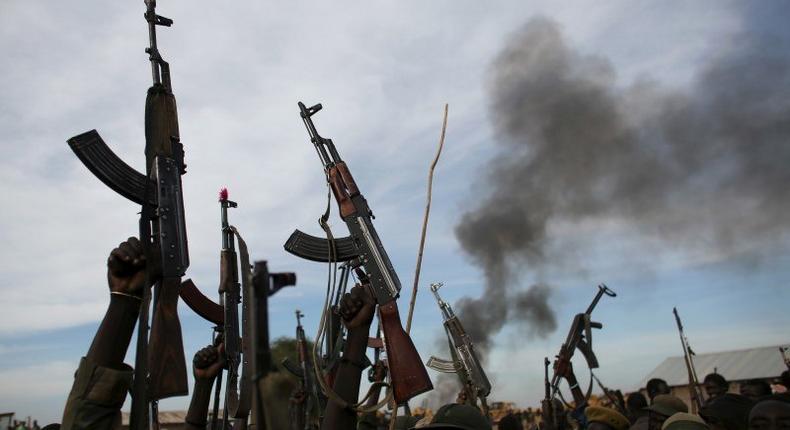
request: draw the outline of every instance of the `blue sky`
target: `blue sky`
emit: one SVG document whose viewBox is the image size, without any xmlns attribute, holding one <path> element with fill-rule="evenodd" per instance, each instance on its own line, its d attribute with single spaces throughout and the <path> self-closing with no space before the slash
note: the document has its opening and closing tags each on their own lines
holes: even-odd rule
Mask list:
<svg viewBox="0 0 790 430">
<path fill-rule="evenodd" d="M 698 68 L 726 48 L 737 34 L 771 33 L 771 43 L 787 44 L 787 6 L 780 2 L 648 2 L 614 1 L 593 5 L 583 2 L 450 2 L 311 5 L 307 2 L 275 3 L 240 1 L 222 7 L 182 0 L 159 1 L 159 12 L 175 20 L 174 28 L 160 30 L 160 49 L 171 65 L 189 171 L 184 182 L 192 265 L 188 273 L 209 297 L 216 296 L 219 231 L 218 188 L 226 185 L 239 206 L 230 216 L 248 241 L 253 259 L 268 259 L 272 271 L 297 271 L 299 286 L 282 291 L 271 302 L 271 336 L 293 335 L 295 307 L 303 310 L 308 333 L 314 332 L 323 296 L 325 267 L 287 255 L 280 246 L 295 227 L 319 235 L 315 221 L 326 205 L 321 170 L 298 117 L 296 101 L 325 104 L 316 121 L 323 136 L 333 138 L 378 217 L 374 221 L 405 286 L 411 286 L 423 208 L 426 172 L 438 138 L 443 104 L 451 105 L 446 145 L 435 179 L 433 204 L 413 336 L 424 359 L 435 353 L 441 318 L 426 285 L 441 280 L 446 301 L 479 296 L 484 277 L 459 247 L 452 230 L 465 210 L 475 205 L 474 192 L 487 192 L 481 182 L 488 161 L 497 154 L 485 90 L 490 64 L 512 34 L 533 16 L 543 15 L 558 22 L 568 45 L 581 52 L 610 59 L 619 86 L 647 78 L 682 92 Z M 143 163 L 142 107 L 151 74 L 143 50 L 147 41 L 142 2 L 84 2 L 77 4 L 43 1 L 5 1 L 0 7 L 0 44 L 7 60 L 0 73 L 1 174 L 7 198 L 0 225 L 3 242 L 0 317 L 0 408 L 57 422 L 78 361 L 88 346 L 108 301 L 103 263 L 109 250 L 135 231 L 137 209 L 96 180 L 69 151 L 65 140 L 92 127 L 133 167 Z M 560 228 L 557 243 L 576 248 L 577 259 L 523 274 L 523 288 L 539 280 L 555 286 L 551 302 L 558 316 L 558 330 L 546 338 L 527 337 L 523 327 L 509 325 L 497 336 L 488 367 L 495 385 L 492 398 L 532 406 L 541 397 L 542 357 L 556 354 L 572 316 L 586 307 L 600 281 L 619 293 L 618 298 L 601 302 L 594 315 L 606 327 L 595 336 L 601 379 L 610 386 L 631 389 L 666 356 L 680 353 L 670 309 L 679 306 L 692 345 L 700 352 L 787 343 L 790 270 L 787 242 L 780 240 L 760 252 L 717 253 L 688 250 L 648 240 L 620 219 Z M 187 354 L 210 342 L 211 327 L 182 306 L 180 311 Z M 187 397 L 163 401 L 162 409 L 185 409 Z"/>
</svg>

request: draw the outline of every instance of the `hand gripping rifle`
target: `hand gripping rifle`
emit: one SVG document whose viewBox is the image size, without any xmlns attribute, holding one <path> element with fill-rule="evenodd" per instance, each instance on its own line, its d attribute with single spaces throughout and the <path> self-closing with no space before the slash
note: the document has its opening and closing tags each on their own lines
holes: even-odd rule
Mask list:
<svg viewBox="0 0 790 430">
<path fill-rule="evenodd" d="M 396 300 L 399 295 L 401 284 L 372 223 L 373 214 L 366 200 L 359 190 L 346 164 L 340 157 L 331 139 L 324 139 L 317 132 L 311 117 L 322 108 L 321 103 L 309 108 L 299 101 L 301 116 L 323 165 L 328 183 L 338 204 L 341 217 L 349 230 L 351 236 L 340 239 L 333 239 L 325 223 L 328 213 L 322 219 L 322 225 L 330 238 L 325 240 L 310 236 L 296 230 L 284 245 L 286 251 L 303 258 L 315 261 L 332 262 L 357 259 L 364 268 L 377 303 L 381 325 L 386 341 L 385 345 L 393 388 L 392 392 L 395 402 L 401 405 L 410 398 L 434 388 L 411 339 L 402 327 Z"/>
<path fill-rule="evenodd" d="M 577 407 L 588 400 L 591 394 L 593 381 L 592 377 L 586 395 L 582 393 L 571 370 L 571 359 L 577 349 L 582 353 L 590 370 L 598 368 L 599 364 L 592 347 L 592 328 L 601 329 L 603 324 L 591 321 L 591 314 L 604 294 L 611 297 L 616 297 L 616 293 L 603 284 L 599 284 L 599 289 L 592 302 L 584 313 L 577 314 L 574 319 L 565 342 L 563 343 L 554 363 L 554 370 L 551 382 L 553 399 L 559 391 L 559 383 L 562 378 L 568 380 Z"/>
<path fill-rule="evenodd" d="M 683 350 L 685 363 L 688 375 L 688 385 L 691 401 L 691 413 L 695 414 L 703 407 L 703 399 L 698 379 L 693 361 L 694 352 L 689 345 L 688 340 L 685 335 L 682 323 L 676 308 L 672 308 L 678 329 Z"/>
<path fill-rule="evenodd" d="M 178 292 L 181 279 L 189 265 L 181 177 L 185 173 L 184 152 L 179 135 L 176 104 L 171 85 L 169 66 L 159 53 L 156 40 L 156 25 L 171 27 L 173 20 L 155 14 L 155 0 L 145 0 L 146 8 L 145 18 L 148 23 L 150 46 L 146 49 L 152 68 L 153 85 L 148 89 L 145 110 L 146 165 L 144 174 L 133 169 L 113 153 L 95 130 L 72 137 L 68 143 L 77 156 L 90 171 L 113 190 L 142 207 L 140 214 L 140 237 L 148 263 L 146 270 L 147 286 L 154 285 L 154 310 L 149 341 L 148 334 L 150 291 L 145 289 L 139 320 L 130 428 L 137 429 L 148 428 L 148 409 L 150 401 L 188 393 L 187 378 L 180 324 L 177 313 Z"/>
<path fill-rule="evenodd" d="M 301 319 L 305 315 L 299 310 L 295 311 L 297 321 L 296 334 L 298 359 L 299 361 L 298 365 L 288 358 L 284 359 L 281 364 L 291 373 L 301 380 L 301 390 L 304 394 L 305 398 L 300 407 L 298 425 L 300 429 L 309 430 L 318 427 L 316 421 L 323 413 L 325 404 L 325 400 L 319 391 L 318 385 L 314 379 L 315 375 L 310 355 L 305 332 L 301 324 Z"/>
<path fill-rule="evenodd" d="M 427 363 L 428 367 L 437 371 L 445 373 L 456 373 L 460 379 L 464 389 L 467 393 L 467 399 L 473 406 L 477 406 L 477 399 L 479 399 L 483 413 L 488 416 L 487 398 L 491 390 L 491 385 L 479 360 L 472 342 L 458 318 L 454 313 L 450 305 L 443 301 L 439 295 L 438 290 L 442 287 L 443 283 L 432 283 L 430 288 L 436 299 L 444 321 L 444 326 L 449 342 L 452 359 L 447 360 L 431 356 Z"/>
</svg>

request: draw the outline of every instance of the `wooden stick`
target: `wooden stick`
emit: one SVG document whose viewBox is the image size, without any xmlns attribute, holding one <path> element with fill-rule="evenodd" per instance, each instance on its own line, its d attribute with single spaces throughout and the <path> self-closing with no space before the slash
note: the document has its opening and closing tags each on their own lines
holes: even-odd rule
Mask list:
<svg viewBox="0 0 790 430">
<path fill-rule="evenodd" d="M 416 299 L 421 268 L 424 247 L 426 237 L 427 227 L 431 204 L 433 175 L 442 151 L 444 143 L 446 131 L 448 114 L 448 104 L 445 104 L 444 111 L 444 118 L 437 152 L 429 170 L 427 192 L 427 200 L 422 227 L 421 237 L 417 259 L 412 293 L 405 332 L 410 333 L 410 331 Z"/>
</svg>

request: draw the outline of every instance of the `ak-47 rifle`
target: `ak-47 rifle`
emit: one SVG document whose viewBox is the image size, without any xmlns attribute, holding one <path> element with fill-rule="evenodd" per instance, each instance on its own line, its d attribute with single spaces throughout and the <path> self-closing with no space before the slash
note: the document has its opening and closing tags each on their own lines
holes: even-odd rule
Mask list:
<svg viewBox="0 0 790 430">
<path fill-rule="evenodd" d="M 304 329 L 301 324 L 301 318 L 305 315 L 299 310 L 295 311 L 297 322 L 296 333 L 298 360 L 298 364 L 296 364 L 289 358 L 285 358 L 281 363 L 290 373 L 299 378 L 301 383 L 300 390 L 304 396 L 304 400 L 300 404 L 297 422 L 292 423 L 294 429 L 303 430 L 309 430 L 318 428 L 318 421 L 323 412 L 325 404 L 325 400 L 320 394 L 318 385 L 315 380 L 315 375 Z"/>
<path fill-rule="evenodd" d="M 443 283 L 431 283 L 430 288 L 436 299 L 442 315 L 444 327 L 447 335 L 452 359 L 447 360 L 431 356 L 427 363 L 428 367 L 440 372 L 457 374 L 466 393 L 467 402 L 476 407 L 479 398 L 480 407 L 484 414 L 488 415 L 487 397 L 491 390 L 491 385 L 477 355 L 474 345 L 464 329 L 460 321 L 453 311 L 450 305 L 443 301 L 438 292 Z"/>
<path fill-rule="evenodd" d="M 332 237 L 326 221 L 328 213 L 322 218 L 322 226 L 330 239 L 319 239 L 296 230 L 283 247 L 289 252 L 300 257 L 316 261 L 329 262 L 347 261 L 355 259 L 360 263 L 370 281 L 370 287 L 378 306 L 378 313 L 386 342 L 385 346 L 391 378 L 393 397 L 397 404 L 402 404 L 410 398 L 434 388 L 410 336 L 403 330 L 396 301 L 402 286 L 372 223 L 373 214 L 366 200 L 359 190 L 346 164 L 341 158 L 331 139 L 325 139 L 319 135 L 311 118 L 322 108 L 321 103 L 309 108 L 299 102 L 300 114 L 323 165 L 327 180 L 339 207 L 340 214 L 350 233 L 349 237 L 338 239 Z"/>
<path fill-rule="evenodd" d="M 700 386 L 693 361 L 694 352 L 689 345 L 688 340 L 685 335 L 682 323 L 676 308 L 673 308 L 673 311 L 679 333 L 684 355 L 685 364 L 687 368 L 688 380 L 688 385 L 691 401 L 691 413 L 696 414 L 703 406 L 703 398 L 700 390 Z"/>
<path fill-rule="evenodd" d="M 381 327 L 380 324 L 377 328 L 376 337 L 368 339 L 368 347 L 374 348 L 374 358 L 368 370 L 368 381 L 376 386 L 366 403 L 366 407 L 372 408 L 379 402 L 381 390 L 383 383 L 386 378 L 388 371 L 386 361 L 381 359 L 381 352 L 384 347 L 384 343 L 381 337 Z"/>
<path fill-rule="evenodd" d="M 215 331 L 221 335 L 224 346 L 227 374 L 221 429 L 225 430 L 231 427 L 230 418 L 234 419 L 234 427 L 245 428 L 249 416 L 252 401 L 251 360 L 252 349 L 250 338 L 252 329 L 251 300 L 252 276 L 246 244 L 236 228 L 228 223 L 228 208 L 237 208 L 237 203 L 229 200 L 228 190 L 224 188 L 220 191 L 221 226 L 222 246 L 220 254 L 219 304 L 213 302 L 201 293 L 190 278 L 183 282 L 180 293 L 184 302 L 198 314 L 216 325 Z M 218 424 L 219 398 L 222 382 L 222 373 L 219 374 L 215 388 L 215 401 L 212 422 L 212 430 L 216 430 Z M 239 304 L 242 304 L 242 325 L 240 331 L 239 324 Z M 235 252 L 237 240 L 239 252 Z M 240 364 L 242 368 L 240 376 L 239 371 Z M 242 285 L 245 291 L 242 295 Z M 239 273 L 241 267 L 241 278 Z"/>
<path fill-rule="evenodd" d="M 616 297 L 616 293 L 603 284 L 599 284 L 599 289 L 592 302 L 584 313 L 577 314 L 574 319 L 565 342 L 562 345 L 554 363 L 554 370 L 551 382 L 552 392 L 552 399 L 559 393 L 559 384 L 561 379 L 566 379 L 570 386 L 573 397 L 577 407 L 587 402 L 592 391 L 592 378 L 585 396 L 580 389 L 572 371 L 571 360 L 577 348 L 583 354 L 590 370 L 598 368 L 599 364 L 592 347 L 592 328 L 601 329 L 603 324 L 591 321 L 591 314 L 604 294 L 611 297 Z"/>
<path fill-rule="evenodd" d="M 543 426 L 541 430 L 555 430 L 556 428 L 554 408 L 554 403 L 551 383 L 549 379 L 549 369 L 551 362 L 546 356 L 544 359 L 544 376 L 545 396 L 541 403 L 541 414 Z"/>
<path fill-rule="evenodd" d="M 627 411 L 625 405 L 625 401 L 622 392 L 619 390 L 612 390 L 605 386 L 595 374 L 591 372 L 591 376 L 595 381 L 609 401 L 614 408 L 623 415 L 627 415 Z"/>
<path fill-rule="evenodd" d="M 152 67 L 153 85 L 148 89 L 145 110 L 145 151 L 146 159 L 145 174 L 138 172 L 115 155 L 95 129 L 68 139 L 69 146 L 90 171 L 113 190 L 141 206 L 139 227 L 140 237 L 148 264 L 146 270 L 146 283 L 139 318 L 130 428 L 136 430 L 147 429 L 149 425 L 149 407 L 159 399 L 188 394 L 186 367 L 177 304 L 181 279 L 189 265 L 181 177 L 185 173 L 184 150 L 180 141 L 175 98 L 171 86 L 169 65 L 160 55 L 156 40 L 156 26 L 171 26 L 174 21 L 156 14 L 154 0 L 145 0 L 146 8 L 145 18 L 148 24 L 150 45 L 146 50 Z M 154 285 L 154 309 L 149 338 L 149 309 L 151 296 L 150 285 Z"/>
</svg>

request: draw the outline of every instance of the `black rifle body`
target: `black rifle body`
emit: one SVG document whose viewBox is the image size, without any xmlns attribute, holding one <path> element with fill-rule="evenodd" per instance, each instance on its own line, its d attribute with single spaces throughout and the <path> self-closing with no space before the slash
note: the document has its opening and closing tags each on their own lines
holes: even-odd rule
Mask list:
<svg viewBox="0 0 790 430">
<path fill-rule="evenodd" d="M 696 372 L 693 361 L 694 352 L 690 347 L 687 339 L 684 333 L 684 329 L 680 318 L 676 308 L 673 308 L 673 312 L 680 337 L 684 355 L 684 361 L 687 369 L 688 381 L 688 386 L 691 402 L 691 413 L 697 413 L 703 406 L 703 399 L 698 378 Z"/>
<path fill-rule="evenodd" d="M 325 139 L 318 134 L 311 117 L 321 109 L 321 104 L 308 108 L 300 102 L 301 116 L 324 167 L 330 187 L 339 207 L 340 214 L 350 233 L 350 239 L 356 251 L 355 258 L 360 262 L 369 281 L 372 293 L 378 305 L 379 315 L 386 342 L 386 350 L 393 388 L 393 396 L 397 404 L 404 404 L 408 399 L 433 388 L 427 372 L 411 339 L 402 327 L 396 301 L 402 285 L 372 223 L 373 214 L 365 198 L 359 190 L 346 164 L 340 157 L 331 139 Z M 337 252 L 336 241 L 328 241 L 321 248 L 327 250 L 327 260 L 336 262 Z M 308 237 L 304 234 L 296 231 L 295 236 Z"/>
<path fill-rule="evenodd" d="M 554 370 L 550 385 L 553 391 L 552 397 L 556 396 L 559 389 L 559 382 L 568 372 L 573 355 L 577 349 L 583 354 L 590 369 L 598 368 L 599 364 L 592 347 L 592 329 L 602 329 L 601 323 L 591 321 L 591 314 L 604 294 L 614 298 L 616 294 L 605 285 L 601 284 L 595 297 L 585 312 L 575 316 L 565 342 L 562 345 L 554 363 Z M 575 401 L 578 403 L 586 400 L 591 392 L 592 380 L 586 396 L 583 394 L 577 384 L 573 381 L 571 390 Z"/>
<path fill-rule="evenodd" d="M 480 362 L 473 343 L 449 304 L 443 301 L 439 295 L 438 290 L 442 284 L 432 284 L 431 289 L 436 299 L 444 320 L 443 324 L 448 338 L 452 359 L 448 360 L 442 359 L 432 356 L 426 365 L 435 370 L 446 373 L 456 373 L 467 393 L 468 402 L 476 407 L 479 399 L 481 408 L 486 416 L 488 412 L 487 397 L 491 391 L 491 384 Z"/>
<path fill-rule="evenodd" d="M 78 135 L 68 140 L 70 147 L 91 172 L 112 189 L 141 206 L 139 227 L 141 240 L 147 260 L 147 281 L 139 321 L 130 428 L 135 430 L 148 429 L 150 404 L 164 398 L 188 393 L 186 369 L 180 323 L 178 319 L 177 308 L 181 279 L 189 265 L 181 176 L 185 173 L 184 152 L 179 135 L 176 102 L 171 88 L 169 65 L 159 54 L 156 41 L 156 26 L 171 26 L 172 20 L 155 14 L 155 0 L 145 0 L 150 43 L 147 49 L 152 68 L 153 82 L 147 93 L 145 108 L 145 174 L 139 172 L 129 166 L 113 153 L 95 130 Z M 150 286 L 153 286 L 154 311 L 149 334 Z"/>
</svg>

